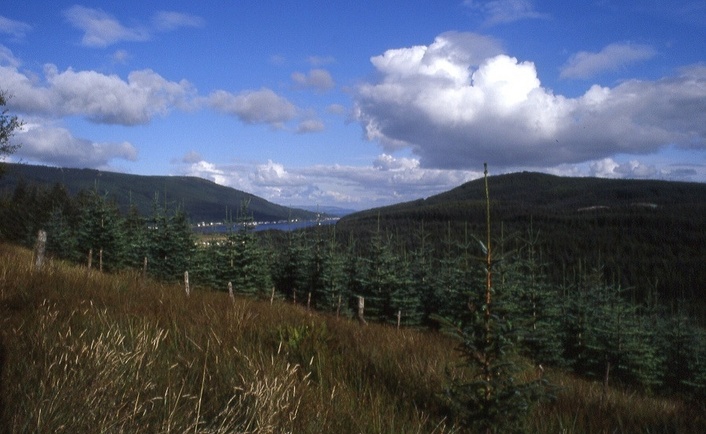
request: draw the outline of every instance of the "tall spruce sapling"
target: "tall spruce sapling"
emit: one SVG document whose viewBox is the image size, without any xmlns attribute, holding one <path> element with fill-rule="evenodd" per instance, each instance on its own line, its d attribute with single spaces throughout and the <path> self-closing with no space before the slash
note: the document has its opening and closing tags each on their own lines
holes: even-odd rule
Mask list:
<svg viewBox="0 0 706 434">
<path fill-rule="evenodd" d="M 496 255 L 491 246 L 490 207 L 487 172 L 487 164 L 485 170 L 486 229 L 486 241 L 477 240 L 483 255 L 479 259 L 483 276 L 482 290 L 472 289 L 468 291 L 468 300 L 464 314 L 459 323 L 438 317 L 443 328 L 461 341 L 458 348 L 465 361 L 469 377 L 455 380 L 448 391 L 448 395 L 461 425 L 476 432 L 493 433 L 524 432 L 525 418 L 533 404 L 548 396 L 545 380 L 541 377 L 528 381 L 520 381 L 516 376 L 521 370 L 516 357 L 516 336 L 511 319 L 507 317 L 503 302 L 504 294 L 496 293 L 493 279 L 502 259 Z"/>
</svg>

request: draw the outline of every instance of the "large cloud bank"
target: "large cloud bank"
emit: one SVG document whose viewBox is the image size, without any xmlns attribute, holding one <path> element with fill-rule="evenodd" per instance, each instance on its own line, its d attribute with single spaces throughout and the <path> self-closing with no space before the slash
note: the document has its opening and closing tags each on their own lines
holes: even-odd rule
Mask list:
<svg viewBox="0 0 706 434">
<path fill-rule="evenodd" d="M 545 167 L 586 162 L 609 157 L 619 153 L 638 155 L 653 153 L 668 145 L 684 148 L 703 149 L 706 144 L 706 67 L 697 65 L 683 69 L 675 76 L 655 81 L 628 80 L 612 88 L 594 85 L 577 98 L 563 97 L 542 86 L 533 62 L 519 60 L 501 52 L 498 42 L 484 36 L 452 32 L 439 35 L 431 45 L 389 50 L 371 59 L 380 76 L 378 81 L 357 86 L 355 112 L 368 140 L 378 140 L 386 150 L 409 148 L 418 156 L 423 167 L 463 169 L 478 168 L 485 161 L 497 167 Z"/>
</svg>

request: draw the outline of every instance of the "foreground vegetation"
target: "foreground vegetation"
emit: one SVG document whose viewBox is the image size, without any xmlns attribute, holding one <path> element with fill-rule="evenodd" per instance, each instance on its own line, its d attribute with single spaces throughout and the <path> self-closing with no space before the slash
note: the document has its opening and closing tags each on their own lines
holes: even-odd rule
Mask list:
<svg viewBox="0 0 706 434">
<path fill-rule="evenodd" d="M 227 293 L 197 289 L 188 298 L 180 285 L 155 282 L 129 271 L 111 275 L 53 260 L 37 271 L 30 251 L 4 244 L 0 246 L 0 425 L 7 432 L 228 432 L 257 433 L 278 432 L 424 433 L 461 432 L 446 392 L 452 380 L 473 375 L 462 366 L 455 342 L 436 332 L 403 329 L 373 324 L 366 326 L 331 315 L 318 314 L 286 302 L 237 297 L 231 300 Z M 543 376 L 558 387 L 555 400 L 536 406 L 527 421 L 526 432 L 569 433 L 622 432 L 702 432 L 706 426 L 703 403 L 692 400 L 651 396 L 627 389 L 605 388 L 602 383 L 585 380 L 559 370 L 547 369 Z M 523 377 L 537 377 L 537 367 L 519 358 Z"/>
</svg>

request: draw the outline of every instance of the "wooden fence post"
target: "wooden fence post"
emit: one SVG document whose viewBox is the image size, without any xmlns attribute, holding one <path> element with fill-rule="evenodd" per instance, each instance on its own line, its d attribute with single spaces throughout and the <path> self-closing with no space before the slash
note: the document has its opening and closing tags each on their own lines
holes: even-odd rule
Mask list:
<svg viewBox="0 0 706 434">
<path fill-rule="evenodd" d="M 144 257 L 142 275 L 143 279 L 147 278 L 146 277 L 147 270 L 148 260 L 147 256 Z"/>
<path fill-rule="evenodd" d="M 272 305 L 274 300 L 275 294 L 275 288 L 273 285 L 271 292 L 270 304 Z"/>
<path fill-rule="evenodd" d="M 293 304 L 297 305 L 295 304 L 297 303 L 296 292 L 297 292 L 296 289 L 293 289 Z"/>
<path fill-rule="evenodd" d="M 311 298 L 311 293 L 309 290 L 307 300 L 307 310 L 310 310 Z"/>
<path fill-rule="evenodd" d="M 184 282 L 186 295 L 189 296 L 190 294 L 189 280 L 188 271 L 185 271 L 184 274 Z"/>
<path fill-rule="evenodd" d="M 229 280 L 228 285 L 228 289 L 229 295 L 231 299 L 233 302 L 235 301 L 234 296 L 232 281 L 231 283 Z"/>
<path fill-rule="evenodd" d="M 358 306 L 357 317 L 359 321 L 359 322 L 364 325 L 368 325 L 364 317 L 364 297 L 358 296 Z"/>
<path fill-rule="evenodd" d="M 44 260 L 45 253 L 46 249 L 47 235 L 46 231 L 39 229 L 35 249 L 35 266 L 36 270 L 41 270 Z"/>
<path fill-rule="evenodd" d="M 87 268 L 90 270 L 92 266 L 92 255 L 93 251 L 92 248 L 90 248 L 88 254 L 88 261 Z"/>
<path fill-rule="evenodd" d="M 398 310 L 397 315 L 397 329 L 401 328 L 400 327 L 401 321 L 401 317 L 402 313 L 401 310 Z"/>
</svg>

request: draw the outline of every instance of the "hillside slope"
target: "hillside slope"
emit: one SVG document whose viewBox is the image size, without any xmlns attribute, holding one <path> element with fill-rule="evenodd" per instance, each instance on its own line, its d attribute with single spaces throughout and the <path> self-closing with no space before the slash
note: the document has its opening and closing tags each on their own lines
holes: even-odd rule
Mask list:
<svg viewBox="0 0 706 434">
<path fill-rule="evenodd" d="M 706 259 L 706 184 L 648 180 L 627 180 L 588 178 L 572 178 L 525 172 L 488 177 L 491 205 L 491 218 L 495 237 L 526 239 L 530 228 L 538 235 L 543 257 L 553 271 L 555 279 L 560 282 L 580 267 L 602 267 L 605 279 L 632 289 L 637 298 L 651 297 L 655 291 L 669 299 L 686 298 L 699 301 L 705 294 L 706 270 L 703 266 Z M 338 226 L 342 232 L 371 233 L 379 227 L 396 235 L 399 241 L 411 249 L 423 228 L 434 249 L 443 249 L 445 242 L 465 242 L 470 234 L 481 235 L 485 229 L 484 179 L 469 182 L 449 191 L 429 198 L 361 212 L 344 217 Z"/>
<path fill-rule="evenodd" d="M 122 210 L 127 210 L 130 204 L 134 204 L 142 214 L 150 214 L 156 197 L 161 202 L 179 206 L 188 214 L 193 222 L 208 221 L 222 221 L 228 217 L 235 219 L 243 201 L 250 201 L 249 210 L 257 221 L 275 221 L 293 218 L 302 219 L 316 219 L 316 213 L 308 211 L 281 206 L 251 194 L 196 177 L 174 176 L 145 176 L 102 171 L 91 169 L 75 169 L 17 164 L 7 164 L 5 174 L 0 180 L 0 190 L 11 193 L 19 182 L 50 187 L 55 184 L 63 184 L 72 195 L 81 190 L 96 190 L 116 201 Z"/>
</svg>

